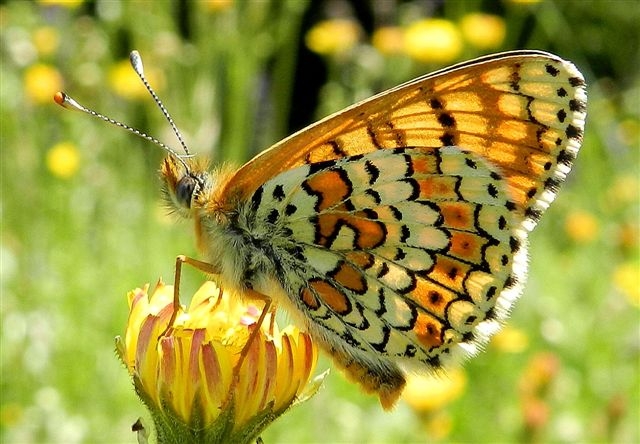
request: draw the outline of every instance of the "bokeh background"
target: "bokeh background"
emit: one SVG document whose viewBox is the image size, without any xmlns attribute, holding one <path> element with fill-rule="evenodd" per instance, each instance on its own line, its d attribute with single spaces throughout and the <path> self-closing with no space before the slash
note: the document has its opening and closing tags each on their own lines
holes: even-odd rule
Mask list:
<svg viewBox="0 0 640 444">
<path fill-rule="evenodd" d="M 482 354 L 445 378 L 416 380 L 393 413 L 383 413 L 375 398 L 363 394 L 334 370 L 317 397 L 282 417 L 263 435 L 265 442 L 638 442 L 640 390 L 639 269 L 640 1 L 294 1 L 43 1 L 5 1 L 0 4 L 1 160 L 1 371 L 0 440 L 4 443 L 136 442 L 129 426 L 146 411 L 135 397 L 128 375 L 114 354 L 113 337 L 123 333 L 127 314 L 126 291 L 162 277 L 171 282 L 176 254 L 196 255 L 191 225 L 168 217 L 160 202 L 157 171 L 163 152 L 153 145 L 95 119 L 57 107 L 50 97 L 63 88 L 84 104 L 178 146 L 171 131 L 129 67 L 127 57 L 131 48 L 141 51 L 149 79 L 163 99 L 193 151 L 239 164 L 289 133 L 375 92 L 454 62 L 497 51 L 526 48 L 547 49 L 577 63 L 589 83 L 588 122 L 583 148 L 566 185 L 531 237 L 529 282 L 507 325 Z M 183 295 L 199 285 L 203 276 L 187 269 Z M 332 366 L 325 357 L 317 371 Z"/>
</svg>

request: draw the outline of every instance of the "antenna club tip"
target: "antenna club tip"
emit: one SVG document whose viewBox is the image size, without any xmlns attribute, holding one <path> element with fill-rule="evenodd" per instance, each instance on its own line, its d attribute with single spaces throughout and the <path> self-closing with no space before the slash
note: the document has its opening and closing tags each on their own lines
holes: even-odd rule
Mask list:
<svg viewBox="0 0 640 444">
<path fill-rule="evenodd" d="M 53 98 L 54 102 L 61 106 L 64 106 L 67 96 L 64 92 L 58 91 L 53 95 Z"/>
<path fill-rule="evenodd" d="M 133 68 L 139 75 L 143 76 L 144 74 L 144 70 L 142 62 L 142 58 L 137 50 L 134 50 L 130 52 L 129 59 L 131 64 Z"/>
</svg>

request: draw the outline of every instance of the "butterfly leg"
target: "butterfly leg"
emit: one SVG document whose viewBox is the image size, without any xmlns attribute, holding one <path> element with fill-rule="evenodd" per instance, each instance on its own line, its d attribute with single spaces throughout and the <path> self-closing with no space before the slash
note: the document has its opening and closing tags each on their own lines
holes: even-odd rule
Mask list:
<svg viewBox="0 0 640 444">
<path fill-rule="evenodd" d="M 264 303 L 260 316 L 254 325 L 247 341 L 240 353 L 240 356 L 234 370 L 236 377 L 230 393 L 232 393 L 237 380 L 238 373 L 249 351 L 252 344 L 259 334 L 262 325 L 265 320 L 267 315 L 274 312 L 275 308 L 270 297 L 252 289 L 249 288 L 244 290 L 245 295 L 248 299 L 260 301 Z M 212 264 L 182 255 L 176 257 L 174 284 L 174 298 L 173 303 L 174 309 L 168 326 L 163 335 L 171 328 L 176 318 L 180 305 L 179 292 L 181 277 L 182 264 L 186 263 L 201 271 L 210 274 L 218 274 L 220 271 L 213 267 Z M 273 314 L 270 321 L 270 331 L 273 331 L 273 326 L 275 321 L 275 317 Z"/>
<path fill-rule="evenodd" d="M 166 335 L 173 325 L 177 316 L 178 311 L 180 307 L 180 298 L 179 300 L 182 264 L 185 263 L 190 265 L 197 269 L 210 274 L 217 274 L 219 271 L 210 264 L 184 255 L 180 255 L 176 257 L 174 280 L 173 311 L 166 329 L 161 335 L 162 336 Z"/>
<path fill-rule="evenodd" d="M 262 325 L 268 314 L 274 312 L 271 310 L 272 300 L 270 297 L 251 289 L 247 289 L 247 297 L 252 300 L 259 300 L 264 302 L 264 306 L 258 319 L 252 327 L 252 330 L 248 339 L 242 350 L 234 372 L 237 376 L 239 370 L 241 367 L 243 362 L 246 357 L 253 342 L 259 333 Z M 270 327 L 272 327 L 275 316 L 272 315 Z"/>
<path fill-rule="evenodd" d="M 272 313 L 270 324 L 270 331 L 273 331 L 273 325 L 275 314 L 273 311 L 272 299 L 269 297 L 252 289 L 246 289 L 245 293 L 247 297 L 252 300 L 260 300 L 265 302 L 258 320 L 251 326 L 252 329 L 250 335 L 242 349 L 233 370 L 233 379 L 225 403 L 231 402 L 237 386 L 239 382 L 240 371 L 242 370 L 242 366 L 250 351 L 252 346 L 260 333 L 261 327 L 269 313 Z"/>
</svg>

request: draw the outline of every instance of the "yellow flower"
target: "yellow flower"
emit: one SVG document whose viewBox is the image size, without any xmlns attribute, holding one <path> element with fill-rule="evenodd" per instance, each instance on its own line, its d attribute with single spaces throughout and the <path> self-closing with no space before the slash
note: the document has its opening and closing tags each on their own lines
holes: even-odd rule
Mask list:
<svg viewBox="0 0 640 444">
<path fill-rule="evenodd" d="M 565 221 L 565 229 L 568 235 L 577 243 L 587 243 L 592 241 L 597 237 L 599 230 L 599 225 L 597 219 L 590 213 L 583 211 L 576 210 L 568 215 Z"/>
<path fill-rule="evenodd" d="M 405 52 L 411 57 L 421 62 L 449 63 L 457 58 L 460 54 L 463 48 L 463 43 L 460 31 L 453 22 L 443 19 L 425 19 L 413 23 L 405 30 L 404 41 Z"/>
<path fill-rule="evenodd" d="M 25 70 L 24 77 L 24 87 L 25 93 L 34 103 L 50 103 L 52 97 L 55 92 L 62 89 L 63 81 L 61 76 L 57 69 L 47 64 L 38 63 L 31 66 Z"/>
<path fill-rule="evenodd" d="M 63 6 L 69 8 L 76 8 L 82 4 L 85 0 L 38 0 L 38 3 L 45 6 Z"/>
<path fill-rule="evenodd" d="M 403 39 L 403 33 L 401 28 L 393 26 L 379 27 L 373 32 L 372 39 L 372 45 L 381 53 L 385 55 L 401 54 L 404 48 Z"/>
<path fill-rule="evenodd" d="M 507 326 L 498 332 L 492 339 L 490 345 L 504 352 L 511 353 L 519 353 L 525 350 L 529 343 L 528 337 L 522 330 L 512 327 Z"/>
<path fill-rule="evenodd" d="M 52 174 L 60 178 L 65 179 L 71 178 L 77 171 L 79 167 L 79 154 L 75 145 L 69 142 L 60 142 L 49 149 L 46 156 L 46 161 L 47 167 Z"/>
<path fill-rule="evenodd" d="M 32 37 L 34 45 L 38 52 L 42 56 L 47 56 L 53 54 L 57 49 L 59 45 L 59 34 L 55 27 L 44 26 L 35 30 Z"/>
<path fill-rule="evenodd" d="M 424 427 L 430 442 L 436 442 L 444 440 L 451 434 L 454 425 L 452 415 L 446 411 L 438 411 L 436 412 L 432 412 L 425 415 L 421 415 Z"/>
<path fill-rule="evenodd" d="M 616 286 L 623 294 L 631 305 L 636 307 L 640 307 L 640 264 L 631 262 L 629 263 L 624 263 L 617 267 L 614 273 L 613 281 Z"/>
<path fill-rule="evenodd" d="M 334 19 L 319 22 L 308 31 L 305 37 L 305 41 L 308 48 L 312 51 L 322 55 L 336 55 L 346 52 L 358 43 L 360 36 L 360 29 L 357 23 L 353 21 L 345 19 Z"/>
<path fill-rule="evenodd" d="M 633 205 L 635 205 L 638 200 L 638 191 L 640 188 L 640 182 L 637 176 L 632 174 L 623 174 L 615 178 L 613 183 L 609 188 L 606 193 L 607 200 L 608 204 L 617 209 L 620 208 L 628 208 Z"/>
<path fill-rule="evenodd" d="M 407 384 L 402 396 L 403 399 L 414 409 L 418 411 L 433 411 L 441 408 L 450 403 L 461 396 L 465 389 L 467 380 L 464 371 L 459 367 L 448 372 L 444 375 L 423 375 L 409 374 L 407 377 Z"/>
<path fill-rule="evenodd" d="M 260 314 L 256 307 L 242 304 L 239 299 L 222 291 L 212 282 L 207 282 L 193 295 L 188 312 L 180 308 L 172 327 L 166 330 L 173 312 L 173 287 L 159 282 L 149 298 L 147 288 L 133 290 L 128 294 L 130 313 L 125 338 L 116 338 L 118 353 L 132 376 L 136 390 L 151 412 L 158 436 L 171 442 L 250 442 L 271 422 L 295 403 L 302 401 L 313 395 L 319 386 L 318 377 L 309 389 L 307 385 L 316 364 L 318 352 L 309 335 L 289 326 L 279 333 L 275 322 L 268 321 L 263 324 L 247 351 L 245 346 Z M 243 349 L 246 354 L 240 368 L 236 367 Z M 171 441 L 170 435 L 178 437 Z"/>
<path fill-rule="evenodd" d="M 212 12 L 219 12 L 225 10 L 229 8 L 234 5 L 234 0 L 200 0 L 200 4 L 202 5 L 205 10 Z"/>
<path fill-rule="evenodd" d="M 500 47 L 504 40 L 506 33 L 506 25 L 504 21 L 501 17 L 495 15 L 478 13 L 472 13 L 464 16 L 460 22 L 460 26 L 462 33 L 467 41 L 473 46 L 479 49 L 494 49 Z"/>
<path fill-rule="evenodd" d="M 639 146 L 640 140 L 640 120 L 634 117 L 630 117 L 622 120 L 618 123 L 615 132 L 619 141 L 623 144 L 632 149 Z"/>
<path fill-rule="evenodd" d="M 131 69 L 131 65 L 129 59 L 125 59 L 118 62 L 111 67 L 108 74 L 108 82 L 110 86 L 115 93 L 126 99 L 151 99 L 151 97 L 138 77 L 134 70 Z M 163 80 L 157 71 L 145 67 L 145 75 L 150 84 L 153 84 L 156 91 L 162 90 Z"/>
</svg>

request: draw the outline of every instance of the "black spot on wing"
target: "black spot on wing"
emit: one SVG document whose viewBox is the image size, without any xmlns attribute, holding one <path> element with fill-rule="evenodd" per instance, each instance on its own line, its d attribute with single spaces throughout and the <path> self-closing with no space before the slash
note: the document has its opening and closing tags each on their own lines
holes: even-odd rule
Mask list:
<svg viewBox="0 0 640 444">
<path fill-rule="evenodd" d="M 490 196 L 494 198 L 496 198 L 498 195 L 498 190 L 494 184 L 492 183 L 491 183 L 487 185 L 487 191 Z"/>
<path fill-rule="evenodd" d="M 279 202 L 280 202 L 286 197 L 285 194 L 284 189 L 282 184 L 277 184 L 274 188 L 272 195 L 275 200 Z"/>
<path fill-rule="evenodd" d="M 477 165 L 475 161 L 474 161 L 470 158 L 469 157 L 465 157 L 465 164 L 469 167 L 475 170 L 476 168 L 477 170 Z"/>
<path fill-rule="evenodd" d="M 569 166 L 573 163 L 575 159 L 575 155 L 567 150 L 562 150 L 557 154 L 557 159 L 558 163 Z"/>
<path fill-rule="evenodd" d="M 376 204 L 378 205 L 381 203 L 381 199 L 380 194 L 376 191 L 372 189 L 368 189 L 363 193 L 365 194 L 373 199 Z"/>
<path fill-rule="evenodd" d="M 272 209 L 267 216 L 267 221 L 272 224 L 275 224 L 277 221 L 279 217 L 279 213 L 278 210 L 274 209 Z"/>
<path fill-rule="evenodd" d="M 539 209 L 531 207 L 530 207 L 525 210 L 525 216 L 530 219 L 534 221 L 539 221 L 542 215 L 542 211 Z"/>
<path fill-rule="evenodd" d="M 500 230 L 504 230 L 507 224 L 507 222 L 505 218 L 501 215 L 498 219 L 498 227 Z"/>
<path fill-rule="evenodd" d="M 410 236 L 411 235 L 410 230 L 407 225 L 403 225 L 401 228 L 401 232 L 399 241 L 402 243 L 406 243 L 407 240 Z"/>
<path fill-rule="evenodd" d="M 376 315 L 381 316 L 385 313 L 387 312 L 386 303 L 386 297 L 384 293 L 384 289 L 385 288 L 381 287 L 378 290 L 378 304 L 379 308 L 374 312 Z"/>
<path fill-rule="evenodd" d="M 571 111 L 578 112 L 585 112 L 586 110 L 586 103 L 581 100 L 573 99 L 569 101 L 569 107 Z"/>
<path fill-rule="evenodd" d="M 557 68 L 550 64 L 546 64 L 545 67 L 546 72 L 552 76 L 552 77 L 556 77 L 559 73 L 560 72 Z"/>
<path fill-rule="evenodd" d="M 396 206 L 391 205 L 390 207 L 389 205 L 389 210 L 391 211 L 393 218 L 397 221 L 398 221 L 402 220 L 403 216 L 402 212 L 395 207 Z"/>
<path fill-rule="evenodd" d="M 544 188 L 547 190 L 554 191 L 552 192 L 557 192 L 562 181 L 559 179 L 555 177 L 550 177 L 545 180 L 544 184 Z"/>
<path fill-rule="evenodd" d="M 399 261 L 403 260 L 406 256 L 406 252 L 402 249 L 400 248 L 396 248 L 396 252 L 393 258 L 394 261 Z"/>
<path fill-rule="evenodd" d="M 254 193 L 251 199 L 251 207 L 253 212 L 256 213 L 261 203 L 264 190 L 263 187 L 259 187 Z"/>
<path fill-rule="evenodd" d="M 455 146 L 456 144 L 455 140 L 455 136 L 454 134 L 449 132 L 446 132 L 439 138 L 442 143 L 442 146 Z"/>
<path fill-rule="evenodd" d="M 438 117 L 438 122 L 445 128 L 451 128 L 455 126 L 456 122 L 454 118 L 451 114 L 447 113 L 441 113 Z"/>
<path fill-rule="evenodd" d="M 290 216 L 294 214 L 297 210 L 297 208 L 296 206 L 292 204 L 288 204 L 285 208 L 285 214 L 286 216 Z"/>
<path fill-rule="evenodd" d="M 371 161 L 367 160 L 365 163 L 365 169 L 367 172 L 369 176 L 369 185 L 373 185 L 376 181 L 380 175 L 380 172 L 378 168 Z"/>
<path fill-rule="evenodd" d="M 582 130 L 574 125 L 570 124 L 571 125 L 568 125 L 565 132 L 567 136 L 568 137 L 572 139 L 576 139 L 580 140 L 582 137 Z"/>
<path fill-rule="evenodd" d="M 574 87 L 581 87 L 585 85 L 585 83 L 584 79 L 577 77 L 572 77 L 570 78 L 569 79 L 569 83 Z"/>
<path fill-rule="evenodd" d="M 565 110 L 564 109 L 560 109 L 557 113 L 557 117 L 559 122 L 564 122 L 567 116 L 567 114 Z"/>
<path fill-rule="evenodd" d="M 384 323 L 383 322 L 382 332 L 383 334 L 382 339 L 380 343 L 370 343 L 371 346 L 377 351 L 381 353 L 384 353 L 390 337 L 390 330 L 389 326 Z"/>
</svg>

